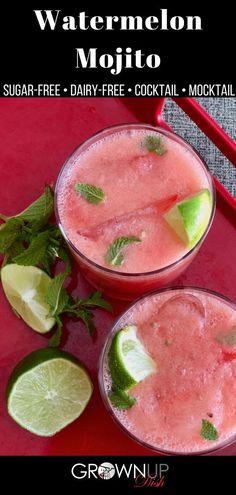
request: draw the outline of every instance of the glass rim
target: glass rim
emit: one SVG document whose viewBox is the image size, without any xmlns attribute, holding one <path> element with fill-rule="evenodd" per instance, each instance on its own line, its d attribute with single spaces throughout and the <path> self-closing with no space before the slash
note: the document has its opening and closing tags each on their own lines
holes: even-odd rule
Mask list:
<svg viewBox="0 0 236 495">
<path fill-rule="evenodd" d="M 101 353 L 98 364 L 98 382 L 100 394 L 104 405 L 106 409 L 115 423 L 127 436 L 143 447 L 160 454 L 179 456 L 194 456 L 207 455 L 216 452 L 233 444 L 236 440 L 236 432 L 231 438 L 227 439 L 220 444 L 210 448 L 194 451 L 174 451 L 166 449 L 158 448 L 139 438 L 125 427 L 114 412 L 107 395 L 104 384 L 103 368 L 105 359 L 107 355 L 107 351 L 109 350 L 111 340 L 118 330 L 117 325 L 118 327 L 119 323 L 134 306 L 146 298 L 166 292 L 178 291 L 193 291 L 205 293 L 224 301 L 236 310 L 236 303 L 228 297 L 216 291 L 209 289 L 196 286 L 187 285 L 185 286 L 176 285 L 176 286 L 165 287 L 150 292 L 143 295 L 130 304 L 126 308 L 115 320 L 109 333 L 108 334 Z"/>
<path fill-rule="evenodd" d="M 68 157 L 63 164 L 58 175 L 55 188 L 55 213 L 56 221 L 63 237 L 72 250 L 89 265 L 96 269 L 109 274 L 128 279 L 141 277 L 146 278 L 160 274 L 170 270 L 189 257 L 201 246 L 208 234 L 213 222 L 216 208 L 216 191 L 214 182 L 208 166 L 196 149 L 184 139 L 176 133 L 158 126 L 154 126 L 150 124 L 136 122 L 130 123 L 116 124 L 102 129 L 93 134 L 77 146 Z M 66 168 L 75 154 L 86 145 L 90 145 L 97 138 L 110 131 L 124 130 L 128 127 L 148 129 L 164 135 L 178 142 L 188 149 L 192 154 L 196 156 L 202 167 L 206 175 L 211 189 L 212 199 L 212 205 L 211 214 L 206 228 L 203 234 L 195 245 L 180 258 L 169 264 L 160 268 L 146 272 L 124 272 L 109 268 L 99 264 L 89 258 L 77 248 L 69 238 L 61 222 L 58 205 L 58 196 L 60 184 L 60 181 Z"/>
</svg>

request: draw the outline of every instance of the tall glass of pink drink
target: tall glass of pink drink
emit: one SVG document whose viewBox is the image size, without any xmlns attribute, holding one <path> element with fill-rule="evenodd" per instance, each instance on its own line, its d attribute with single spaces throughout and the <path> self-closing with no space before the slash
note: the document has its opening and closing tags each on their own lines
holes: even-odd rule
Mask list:
<svg viewBox="0 0 236 495">
<path fill-rule="evenodd" d="M 143 297 L 130 306 L 115 324 L 107 340 L 100 360 L 99 377 L 100 390 L 106 407 L 114 419 L 131 438 L 146 447 L 161 453 L 172 455 L 190 455 L 208 454 L 227 446 L 236 440 L 236 305 L 225 297 L 209 290 L 190 287 L 180 288 L 176 287 L 159 290 Z M 108 397 L 112 385 L 109 364 L 109 352 L 114 336 L 127 325 L 135 325 L 137 329 L 137 336 L 147 352 L 156 364 L 155 371 L 128 390 L 129 394 L 136 399 L 136 403 L 126 410 L 122 410 L 112 405 Z M 202 431 L 203 422 L 207 425 L 206 439 Z M 214 428 L 215 438 L 211 438 L 212 433 L 211 428 Z M 210 423 L 210 439 L 208 436 Z"/>
<path fill-rule="evenodd" d="M 161 287 L 176 278 L 190 263 L 197 253 L 209 230 L 213 219 L 215 208 L 215 197 L 214 186 L 208 169 L 195 150 L 182 139 L 169 131 L 143 124 L 127 124 L 111 127 L 98 133 L 79 146 L 68 159 L 64 165 L 58 179 L 56 187 L 56 213 L 59 226 L 86 279 L 94 286 L 113 297 L 126 300 L 132 300 L 148 291 Z M 177 202 L 205 188 L 209 190 L 212 197 L 212 208 L 208 224 L 201 237 L 193 248 L 186 246 L 164 219 L 164 213 Z M 122 263 L 113 266 L 107 262 L 106 253 L 116 238 L 128 236 L 138 238 L 140 242 L 134 242 L 125 247 Z M 103 200 L 95 204 L 85 199 L 75 188 L 77 183 L 97 186 L 104 194 Z M 146 139 L 151 136 L 160 139 L 165 150 L 159 154 L 151 151 L 145 145 Z"/>
</svg>

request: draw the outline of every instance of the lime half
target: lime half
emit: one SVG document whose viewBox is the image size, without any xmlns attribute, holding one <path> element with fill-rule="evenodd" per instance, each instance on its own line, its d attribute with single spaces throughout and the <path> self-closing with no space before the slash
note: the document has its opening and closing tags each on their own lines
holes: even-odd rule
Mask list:
<svg viewBox="0 0 236 495">
<path fill-rule="evenodd" d="M 137 336 L 137 327 L 134 325 L 126 325 L 124 328 L 117 332 L 113 339 L 109 352 L 109 367 L 113 383 L 122 390 L 127 390 L 148 376 L 156 371 L 156 364 L 146 351 Z"/>
<path fill-rule="evenodd" d="M 47 274 L 37 267 L 31 266 L 22 266 L 15 264 L 9 264 L 2 268 L 1 273 L 1 278 L 4 291 L 8 300 L 11 305 L 21 317 L 31 328 L 40 333 L 45 333 L 51 330 L 55 323 L 55 319 L 48 316 L 50 309 L 44 299 L 45 293 L 51 279 Z"/>
<path fill-rule="evenodd" d="M 86 371 L 74 357 L 58 349 L 52 349 L 46 348 L 34 352 L 29 355 L 20 362 L 14 370 L 10 378 L 7 389 L 7 405 L 8 411 L 11 417 L 24 428 L 35 434 L 42 436 L 52 436 L 80 416 L 90 399 L 92 394 L 93 387 L 90 379 Z"/>
<path fill-rule="evenodd" d="M 210 192 L 208 189 L 204 189 L 194 195 L 190 196 L 172 207 L 164 216 L 165 219 L 180 238 L 189 248 L 194 247 L 203 235 L 208 225 L 212 209 L 212 197 Z"/>
</svg>

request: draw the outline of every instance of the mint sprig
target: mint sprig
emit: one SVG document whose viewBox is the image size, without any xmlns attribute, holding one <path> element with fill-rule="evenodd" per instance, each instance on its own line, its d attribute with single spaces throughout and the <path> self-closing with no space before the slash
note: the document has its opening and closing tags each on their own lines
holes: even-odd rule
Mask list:
<svg viewBox="0 0 236 495">
<path fill-rule="evenodd" d="M 55 334 L 49 341 L 49 346 L 57 345 L 60 338 L 62 325 L 61 317 L 65 314 L 72 317 L 75 317 L 83 321 L 90 335 L 93 335 L 95 329 L 95 325 L 93 321 L 94 314 L 93 316 L 92 309 L 99 308 L 112 312 L 112 307 L 102 296 L 100 292 L 96 292 L 84 299 L 78 298 L 73 298 L 63 286 L 63 284 L 67 276 L 64 271 L 54 278 L 48 287 L 45 296 L 45 300 L 51 309 L 49 315 L 54 317 L 56 319 L 57 327 Z"/>
<path fill-rule="evenodd" d="M 8 262 L 13 262 L 15 257 L 22 254 L 22 258 L 18 259 L 19 264 L 23 264 L 28 265 L 33 264 L 37 264 L 40 262 L 30 262 L 30 258 L 40 256 L 34 253 L 42 249 L 43 243 L 39 237 L 36 242 L 36 237 L 44 231 L 50 231 L 50 236 L 45 233 L 45 239 L 50 237 L 52 245 L 57 244 L 58 246 L 63 243 L 58 227 L 48 225 L 48 220 L 53 213 L 54 197 L 53 191 L 51 187 L 46 184 L 44 192 L 40 197 L 27 208 L 15 216 L 10 217 L 0 214 L 0 218 L 4 220 L 5 223 L 0 226 L 0 253 L 5 255 L 4 263 Z M 23 257 L 23 249 L 30 249 Z M 41 252 L 41 256 L 45 262 L 46 252 L 44 258 Z M 48 250 L 50 250 L 50 246 L 48 242 Z M 46 253 L 49 257 L 49 252 Z M 45 263 L 48 265 L 51 263 Z"/>
<path fill-rule="evenodd" d="M 8 258 L 9 260 L 13 259 L 12 260 L 16 257 L 21 253 L 23 252 L 25 248 L 23 244 L 22 240 L 18 239 L 15 240 L 8 249 Z M 7 262 L 7 257 L 5 257 L 5 262 Z"/>
<path fill-rule="evenodd" d="M 108 248 L 105 258 L 106 263 L 107 263 L 113 266 L 117 266 L 121 265 L 124 261 L 124 255 L 122 251 L 126 247 L 130 244 L 140 242 L 142 241 L 137 237 L 135 236 L 122 236 L 117 238 L 116 238 Z"/>
<path fill-rule="evenodd" d="M 0 218 L 6 222 L 12 219 L 19 219 L 26 222 L 31 224 L 31 225 L 35 223 L 40 224 L 41 227 L 47 223 L 53 212 L 54 208 L 54 194 L 51 186 L 46 184 L 44 192 L 38 199 L 31 204 L 24 210 L 15 216 L 9 217 L 4 216 L 6 215 L 0 214 Z"/>
<path fill-rule="evenodd" d="M 81 196 L 89 202 L 93 204 L 98 204 L 103 201 L 104 201 L 105 197 L 105 195 L 103 191 L 100 187 L 95 186 L 91 184 L 85 183 L 76 183 L 75 188 L 76 192 L 80 193 Z"/>
<path fill-rule="evenodd" d="M 19 265 L 30 266 L 34 266 L 44 264 L 45 257 L 47 256 L 47 251 L 49 239 L 49 235 L 50 235 L 48 230 L 40 233 L 36 235 L 33 238 L 28 248 L 24 250 L 19 254 L 13 258 L 13 261 Z"/>
<path fill-rule="evenodd" d="M 97 291 L 98 292 L 93 293 L 85 299 L 77 299 L 77 304 L 79 304 L 87 308 L 85 309 L 93 308 L 93 309 L 97 307 L 98 308 L 104 309 L 109 312 L 112 312 L 112 307 L 110 303 L 104 299 L 103 298 L 101 292 Z"/>
<path fill-rule="evenodd" d="M 68 302 L 68 295 L 66 291 L 63 286 L 65 280 L 70 272 L 66 270 L 66 271 L 59 273 L 49 284 L 45 294 L 45 302 L 49 305 L 51 309 L 49 315 L 53 317 L 57 316 L 64 311 L 64 309 Z"/>
<path fill-rule="evenodd" d="M 210 421 L 203 419 L 202 420 L 201 436 L 205 439 L 210 441 L 214 441 L 218 439 L 219 435 L 215 427 Z"/>
<path fill-rule="evenodd" d="M 151 152 L 154 152 L 160 156 L 164 155 L 166 151 L 162 137 L 153 135 L 148 135 L 144 140 L 144 142 L 143 143 L 146 149 Z"/>
<path fill-rule="evenodd" d="M 45 187 L 44 193 L 35 201 L 19 214 L 18 213 L 17 218 L 20 218 L 25 221 L 31 224 L 36 224 L 37 228 L 42 227 L 47 223 L 53 212 L 54 208 L 54 193 L 51 186 L 47 185 Z"/>
<path fill-rule="evenodd" d="M 3 253 L 1 254 L 7 253 L 7 252 L 10 248 L 17 240 L 21 239 L 24 224 L 22 220 L 19 218 L 11 218 L 6 220 L 6 223 L 1 225 L 0 228 L 0 253 Z"/>
<path fill-rule="evenodd" d="M 50 308 L 49 316 L 54 316 L 58 327 L 49 342 L 49 346 L 57 346 L 60 342 L 63 327 L 63 323 L 60 317 L 65 313 L 70 316 L 76 317 L 83 321 L 90 334 L 94 333 L 95 327 L 93 320 L 93 310 L 99 307 L 107 311 L 112 311 L 111 305 L 103 298 L 100 292 L 96 292 L 84 299 L 79 298 L 74 299 L 64 287 L 67 277 L 71 274 L 72 260 L 70 253 L 58 227 L 49 221 L 53 213 L 54 195 L 52 188 L 46 185 L 44 193 L 40 197 L 21 213 L 13 217 L 7 217 L 0 213 L 0 217 L 4 222 L 0 227 L 0 253 L 4 254 L 3 264 L 10 263 L 16 263 L 20 265 L 31 266 L 37 266 L 51 275 L 51 272 L 58 260 L 64 261 L 65 266 L 64 271 L 62 271 L 52 279 L 45 294 L 45 300 Z"/>
<path fill-rule="evenodd" d="M 108 395 L 109 399 L 113 406 L 118 408 L 122 410 L 126 410 L 133 406 L 136 402 L 136 399 L 130 395 L 125 391 L 113 386 L 111 391 L 110 391 Z"/>
</svg>

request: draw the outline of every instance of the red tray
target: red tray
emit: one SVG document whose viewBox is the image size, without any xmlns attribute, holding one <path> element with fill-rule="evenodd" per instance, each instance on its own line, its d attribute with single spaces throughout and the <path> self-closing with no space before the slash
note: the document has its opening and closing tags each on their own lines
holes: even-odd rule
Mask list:
<svg viewBox="0 0 236 495">
<path fill-rule="evenodd" d="M 107 126 L 127 122 L 140 121 L 166 126 L 161 114 L 164 99 L 119 99 L 93 98 L 23 99 L 1 99 L 0 148 L 0 211 L 8 215 L 15 214 L 41 194 L 45 182 L 54 182 L 65 159 L 78 144 L 95 132 Z M 48 439 L 37 437 L 22 429 L 7 415 L 4 398 L 6 383 L 12 369 L 26 354 L 47 344 L 46 339 L 31 330 L 13 314 L 0 288 L 0 316 L 1 334 L 0 357 L 0 454 L 5 455 L 122 455 L 149 455 L 150 451 L 139 446 L 130 439 L 115 425 L 102 404 L 97 385 L 97 368 L 98 358 L 114 318 L 101 310 L 96 311 L 95 322 L 98 330 L 92 341 L 82 324 L 67 321 L 63 344 L 63 348 L 77 356 L 88 368 L 95 385 L 94 395 L 84 414 L 76 421 L 54 437 Z M 215 221 L 206 241 L 192 264 L 175 283 L 195 285 L 219 291 L 236 301 L 236 201 L 216 180 L 217 194 L 217 209 Z M 236 153 L 234 144 L 228 137 L 197 104 L 194 100 L 187 98 L 179 98 L 176 102 L 181 106 L 232 162 L 236 165 Z M 70 285 L 74 293 L 84 295 L 92 290 L 75 269 Z M 116 314 L 122 309 L 122 305 L 115 302 L 114 306 Z M 236 445 L 225 453 L 236 454 Z"/>
</svg>

